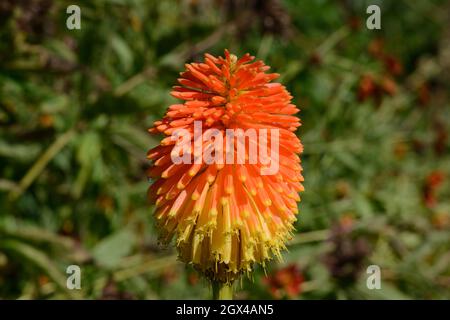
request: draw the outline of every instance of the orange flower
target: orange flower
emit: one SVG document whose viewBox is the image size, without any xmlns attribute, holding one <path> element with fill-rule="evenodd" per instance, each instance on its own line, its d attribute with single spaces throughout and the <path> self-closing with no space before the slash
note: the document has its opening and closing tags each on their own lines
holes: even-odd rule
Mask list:
<svg viewBox="0 0 450 320">
<path fill-rule="evenodd" d="M 147 175 L 153 182 L 149 189 L 148 196 L 155 205 L 155 216 L 162 240 L 167 243 L 175 236 L 180 259 L 185 262 L 193 264 L 196 269 L 212 280 L 230 283 L 241 274 L 250 272 L 254 263 L 264 263 L 273 256 L 280 257 L 285 242 L 291 235 L 298 211 L 297 204 L 300 199 L 298 192 L 303 191 L 300 159 L 298 154 L 302 152 L 302 145 L 294 132 L 301 123 L 294 114 L 299 111 L 291 102 L 292 97 L 283 85 L 269 82 L 277 78 L 278 74 L 265 73 L 269 67 L 248 54 L 239 59 L 225 50 L 225 57 L 215 57 L 205 53 L 205 62 L 187 64 L 178 81 L 181 86 L 175 86 L 171 94 L 185 103 L 171 105 L 162 120 L 156 121 L 149 131 L 166 135 L 160 145 L 150 150 L 147 157 L 153 161 Z M 246 133 L 251 129 L 260 132 L 276 131 L 279 139 L 272 135 L 261 140 L 261 136 L 244 135 L 244 143 L 235 136 L 228 140 L 233 142 L 230 149 L 215 142 L 227 137 L 228 130 L 238 129 Z M 272 151 L 276 149 L 279 167 L 275 173 L 262 175 L 268 160 L 275 161 Z M 252 142 L 260 153 L 264 141 L 264 146 L 270 145 L 265 157 L 261 157 L 255 162 L 249 161 L 255 153 Z M 181 144 L 189 149 L 180 148 L 179 130 L 192 135 Z M 207 153 L 220 160 L 213 163 L 204 162 Z M 228 162 L 228 154 L 237 150 L 239 161 L 233 157 Z M 207 131 L 196 136 L 197 123 Z M 216 134 L 212 140 L 208 137 L 208 129 L 215 129 Z M 174 156 L 182 157 L 186 162 L 173 162 Z M 239 155 L 239 147 L 244 151 L 244 155 Z"/>
</svg>

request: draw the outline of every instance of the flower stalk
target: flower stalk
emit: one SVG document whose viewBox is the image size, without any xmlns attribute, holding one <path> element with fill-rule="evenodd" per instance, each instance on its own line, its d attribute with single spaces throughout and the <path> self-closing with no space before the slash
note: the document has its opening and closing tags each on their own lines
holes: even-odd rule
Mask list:
<svg viewBox="0 0 450 320">
<path fill-rule="evenodd" d="M 233 284 L 231 283 L 225 283 L 217 281 L 212 280 L 211 283 L 213 296 L 213 300 L 233 300 Z"/>
</svg>

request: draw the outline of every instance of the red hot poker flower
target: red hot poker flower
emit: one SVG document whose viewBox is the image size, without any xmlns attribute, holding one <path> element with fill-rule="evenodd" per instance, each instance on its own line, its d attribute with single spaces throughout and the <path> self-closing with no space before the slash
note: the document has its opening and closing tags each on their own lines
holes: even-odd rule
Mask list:
<svg viewBox="0 0 450 320">
<path fill-rule="evenodd" d="M 294 132 L 301 123 L 295 115 L 299 110 L 291 102 L 292 97 L 283 85 L 270 82 L 277 78 L 279 74 L 267 73 L 269 67 L 248 54 L 239 59 L 225 50 L 225 57 L 215 57 L 206 53 L 204 62 L 187 64 L 178 81 L 180 85 L 173 88 L 172 95 L 184 102 L 171 105 L 161 121 L 156 121 L 149 131 L 153 133 L 161 133 L 166 136 L 159 145 L 148 152 L 148 159 L 153 160 L 147 176 L 153 180 L 148 192 L 149 197 L 155 204 L 155 217 L 163 240 L 167 242 L 175 236 L 180 259 L 185 262 L 193 264 L 195 268 L 212 280 L 230 283 L 244 272 L 250 272 L 254 263 L 263 263 L 274 255 L 279 257 L 285 242 L 291 235 L 297 212 L 298 192 L 303 191 L 300 159 L 298 154 L 302 152 L 302 145 Z M 262 174 L 268 162 L 273 162 L 276 156 L 279 170 L 266 175 Z M 239 135 L 228 137 L 228 130 L 241 130 L 244 134 L 244 140 L 239 140 Z M 255 152 L 259 154 L 268 145 L 266 154 L 255 161 L 250 161 Z M 217 143 L 226 138 L 233 143 L 230 148 Z M 203 160 L 207 154 L 218 160 L 212 164 Z M 264 130 L 276 131 L 277 135 L 260 136 Z M 228 161 L 228 154 L 237 150 L 237 157 Z M 180 131 L 184 132 L 183 148 L 180 149 Z M 199 125 L 207 131 L 198 135 L 196 129 Z M 215 129 L 214 139 L 206 133 Z M 176 162 L 174 156 L 188 161 Z M 252 130 L 261 134 L 247 134 Z"/>
</svg>

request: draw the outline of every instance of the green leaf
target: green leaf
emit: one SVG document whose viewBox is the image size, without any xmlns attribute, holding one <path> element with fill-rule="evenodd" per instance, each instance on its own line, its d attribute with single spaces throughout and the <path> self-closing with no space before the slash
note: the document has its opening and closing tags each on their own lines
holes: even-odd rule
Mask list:
<svg viewBox="0 0 450 320">
<path fill-rule="evenodd" d="M 127 43 L 120 37 L 117 35 L 111 39 L 111 44 L 115 53 L 116 53 L 123 68 L 126 71 L 130 70 L 131 67 L 133 62 L 133 55 L 131 50 Z"/>
<path fill-rule="evenodd" d="M 118 265 L 123 257 L 127 256 L 131 251 L 135 243 L 135 236 L 132 232 L 128 230 L 124 230 L 114 234 L 106 238 L 99 243 L 92 249 L 92 253 L 95 260 L 99 265 L 112 269 Z"/>
</svg>

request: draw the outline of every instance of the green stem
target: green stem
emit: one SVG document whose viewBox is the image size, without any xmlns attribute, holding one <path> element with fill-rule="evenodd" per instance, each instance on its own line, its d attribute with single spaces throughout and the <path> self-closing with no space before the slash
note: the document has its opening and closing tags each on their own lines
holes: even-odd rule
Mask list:
<svg viewBox="0 0 450 320">
<path fill-rule="evenodd" d="M 12 190 L 9 195 L 13 200 L 18 198 L 33 182 L 41 173 L 47 165 L 71 140 L 75 134 L 74 130 L 70 129 L 70 130 L 58 137 L 55 141 L 38 159 L 35 163 L 28 171 L 19 183 L 18 187 Z"/>
<path fill-rule="evenodd" d="M 233 298 L 233 288 L 232 284 L 228 284 L 220 282 L 214 281 L 212 281 L 211 284 L 212 285 L 213 297 L 214 300 L 232 300 Z"/>
</svg>

